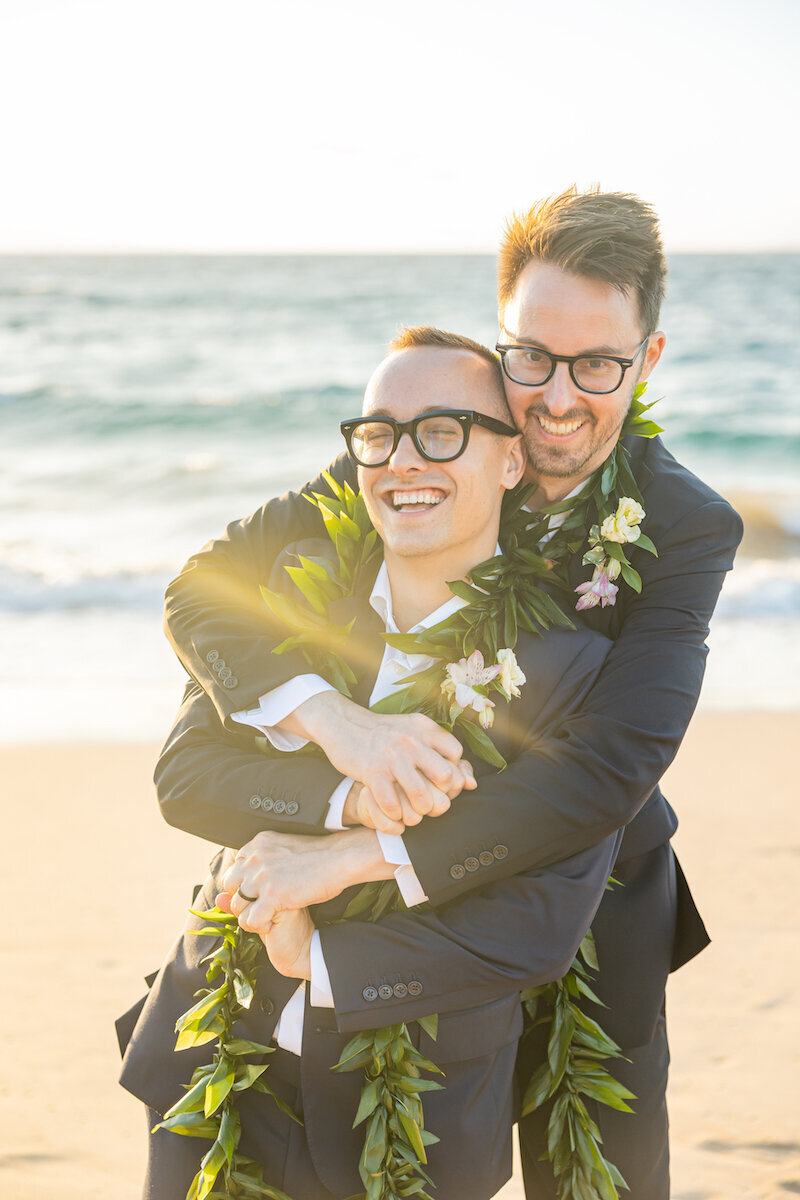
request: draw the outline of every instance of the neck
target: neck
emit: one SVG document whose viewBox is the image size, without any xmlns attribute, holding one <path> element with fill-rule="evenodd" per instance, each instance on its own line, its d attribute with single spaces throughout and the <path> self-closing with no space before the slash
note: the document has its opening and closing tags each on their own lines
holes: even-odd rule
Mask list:
<svg viewBox="0 0 800 1200">
<path fill-rule="evenodd" d="M 404 633 L 453 597 L 453 593 L 448 586 L 448 581 L 465 579 L 471 569 L 494 555 L 497 542 L 497 528 L 491 535 L 447 553 L 416 557 L 394 556 L 389 548 L 385 547 L 385 560 L 391 592 L 394 617 L 399 630 Z"/>
<path fill-rule="evenodd" d="M 533 511 L 538 511 L 561 500 L 585 482 L 591 475 L 594 468 L 582 474 L 566 477 L 539 476 L 528 467 L 524 480 L 525 484 L 535 484 L 535 489 L 527 503 L 528 507 Z"/>
</svg>

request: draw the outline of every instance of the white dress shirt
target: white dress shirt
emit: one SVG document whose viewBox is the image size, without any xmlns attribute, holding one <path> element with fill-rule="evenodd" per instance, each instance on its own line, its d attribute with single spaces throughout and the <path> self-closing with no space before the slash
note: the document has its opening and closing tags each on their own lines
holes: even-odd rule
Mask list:
<svg viewBox="0 0 800 1200">
<path fill-rule="evenodd" d="M 335 690 L 320 677 L 310 674 L 296 677 L 261 697 L 256 708 L 231 714 L 235 720 L 258 729 L 265 734 L 276 748 L 287 752 L 301 748 L 308 740 L 275 727 L 306 699 L 327 690 Z M 369 701 L 371 705 L 388 696 L 397 685 L 405 682 L 409 676 L 432 665 L 434 659 L 426 655 L 409 655 L 387 644 Z M 401 837 L 377 833 L 385 861 L 396 866 L 395 877 L 405 902 L 410 907 L 427 899 Z M 274 1035 L 279 1047 L 301 1054 L 306 982 L 302 982 L 281 1013 Z M 324 961 L 319 934 L 315 930 L 311 943 L 310 1003 L 318 1007 L 334 1007 L 329 975 Z M 394 618 L 388 573 L 384 562 L 380 569 L 368 602 L 384 623 L 386 633 L 400 633 Z M 325 826 L 329 830 L 343 830 L 342 817 L 345 801 L 354 780 L 345 777 L 331 796 Z M 452 598 L 410 629 L 410 633 L 420 632 L 438 623 L 465 606 L 466 602 L 457 597 Z"/>
</svg>

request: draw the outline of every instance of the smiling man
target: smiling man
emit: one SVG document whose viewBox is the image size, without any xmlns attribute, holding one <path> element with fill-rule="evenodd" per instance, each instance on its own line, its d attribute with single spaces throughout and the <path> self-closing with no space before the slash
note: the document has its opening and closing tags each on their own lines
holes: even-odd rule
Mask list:
<svg viewBox="0 0 800 1200">
<path fill-rule="evenodd" d="M 563 497 L 565 490 L 581 483 L 604 462 L 619 437 L 636 383 L 647 379 L 661 356 L 666 336 L 651 329 L 642 340 L 642 316 L 635 301 L 616 284 L 574 274 L 550 262 L 529 258 L 522 247 L 506 247 L 509 277 L 501 277 L 502 341 L 496 346 L 502 360 L 509 404 L 518 427 L 523 431 L 529 458 L 529 477 L 539 485 L 531 505 L 540 507 Z M 526 265 L 520 270 L 515 259 L 525 256 Z"/>
<path fill-rule="evenodd" d="M 622 824 L 627 827 L 615 874 L 626 885 L 604 898 L 595 925 L 602 966 L 597 991 L 607 1008 L 586 1007 L 618 1041 L 631 1061 L 618 1072 L 638 1098 L 634 1117 L 593 1108 L 609 1158 L 622 1168 L 634 1200 L 665 1200 L 669 1193 L 666 1085 L 669 1058 L 664 1011 L 666 975 L 697 953 L 708 940 L 668 841 L 678 823 L 657 784 L 677 751 L 697 702 L 703 675 L 709 619 L 741 536 L 741 521 L 726 502 L 676 461 L 661 442 L 631 438 L 626 446 L 645 512 L 643 529 L 656 545 L 659 557 L 628 547 L 643 590 L 620 587 L 615 602 L 583 610 L 578 618 L 616 643 L 581 710 L 502 774 L 454 797 L 465 784 L 450 750 L 425 727 L 406 732 L 310 679 L 301 656 L 274 657 L 257 592 L 285 544 L 320 532 L 318 515 L 299 493 L 273 501 L 193 557 L 167 592 L 166 625 L 177 654 L 230 731 L 247 722 L 316 741 L 343 775 L 364 781 L 368 798 L 356 818 L 388 833 L 404 830 L 400 849 L 391 849 L 406 896 L 441 903 L 488 879 L 551 863 L 589 846 Z M 509 405 L 527 445 L 534 509 L 577 492 L 617 443 L 636 383 L 648 379 L 666 344 L 657 324 L 667 275 L 656 215 L 634 195 L 570 191 L 542 202 L 509 224 L 501 245 L 498 279 L 500 353 Z M 222 775 L 215 775 L 216 791 L 172 778 L 161 794 L 166 817 L 183 827 L 240 845 L 261 828 L 322 829 L 328 812 L 329 780 L 308 778 L 296 822 L 246 808 L 246 798 L 225 789 Z M 549 1164 L 541 1162 L 546 1113 L 535 1113 L 519 1126 L 528 1200 L 556 1195 Z M 171 745 L 209 732 L 200 705 L 184 712 Z M 461 864 L 491 840 L 508 848 L 508 855 L 471 874 Z M 588 584 L 593 567 L 583 565 L 584 541 L 568 564 L 571 587 Z M 352 466 L 341 460 L 332 468 L 337 478 L 356 483 Z M 292 903 L 288 894 L 274 897 L 277 908 Z M 531 1039 L 525 1053 L 542 1054 Z"/>
<path fill-rule="evenodd" d="M 511 1174 L 514 1064 L 522 1022 L 518 991 L 563 975 L 598 906 L 621 839 L 619 832 L 557 866 L 492 883 L 437 911 L 391 914 L 376 922 L 336 922 L 350 897 L 334 900 L 350 883 L 393 876 L 374 831 L 366 828 L 319 837 L 261 833 L 239 851 L 219 857 L 194 908 L 203 910 L 215 897 L 238 916 L 243 928 L 262 934 L 270 961 L 257 974 L 257 998 L 241 1021 L 241 1035 L 261 1044 L 277 1040 L 269 1077 L 304 1120 L 303 1133 L 266 1098 L 248 1093 L 240 1102 L 244 1148 L 264 1166 L 266 1182 L 298 1200 L 341 1200 L 360 1191 L 357 1167 L 365 1126 L 353 1129 L 361 1078 L 331 1071 L 353 1031 L 440 1013 L 436 1045 L 422 1044 L 445 1072 L 446 1088 L 425 1094 L 425 1126 L 441 1140 L 429 1150 L 429 1168 L 441 1200 L 488 1200 Z M 428 630 L 466 606 L 447 586 L 496 552 L 503 495 L 517 483 L 525 466 L 521 438 L 510 423 L 498 363 L 490 350 L 433 329 L 408 330 L 368 383 L 362 417 L 342 423 L 370 519 L 383 540 L 383 563 L 355 588 L 350 638 L 341 652 L 373 642 L 379 648 L 371 667 L 360 663 L 361 682 L 374 703 L 427 664 L 425 654 L 407 656 L 376 637 L 375 625 L 388 632 Z M 493 738 L 509 762 L 524 754 L 580 704 L 608 653 L 608 640 L 587 631 L 519 635 L 516 697 L 505 705 L 497 695 Z M 209 1052 L 172 1054 L 176 1021 L 206 980 L 202 959 L 209 947 L 192 934 L 203 922 L 194 915 L 156 979 L 131 1036 L 122 1074 L 123 1084 L 149 1105 L 151 1127 L 181 1095 L 181 1085 Z M 272 763 L 256 752 L 252 737 L 235 740 L 216 721 L 205 697 L 192 685 L 187 704 L 211 721 L 202 738 L 188 736 L 167 748 L 157 771 L 162 796 L 172 788 L 215 791 L 210 769 L 229 773 L 228 792 L 257 787 L 274 798 L 281 788 Z M 192 1139 L 161 1130 L 151 1135 L 146 1200 L 181 1200 L 206 1149 Z M 281 768 L 302 800 L 308 760 L 285 754 Z M 463 867 L 464 873 L 507 856 L 508 848 L 495 842 Z M 271 890 L 289 879 L 293 907 L 276 912 Z M 329 807 L 361 790 L 361 783 L 340 777 Z M 445 751 L 460 750 L 452 736 L 428 721 Z M 280 566 L 272 586 L 286 587 L 287 577 Z M 295 551 L 321 553 L 318 540 Z"/>
</svg>

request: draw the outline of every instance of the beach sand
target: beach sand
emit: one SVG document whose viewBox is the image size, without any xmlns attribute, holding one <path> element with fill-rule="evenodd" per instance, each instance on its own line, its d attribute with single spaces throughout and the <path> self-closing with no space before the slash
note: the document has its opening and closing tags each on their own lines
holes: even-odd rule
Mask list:
<svg viewBox="0 0 800 1200">
<path fill-rule="evenodd" d="M 136 1200 L 140 1191 L 145 1125 L 140 1104 L 116 1085 L 119 1062 L 112 1021 L 143 992 L 142 976 L 155 969 L 181 923 L 194 881 L 201 879 L 213 848 L 162 823 L 150 783 L 154 746 L 64 746 L 31 746 L 0 749 L 6 834 L 7 881 L 0 1045 L 0 1195 L 6 1200 Z M 800 842 L 796 784 L 790 782 L 792 752 L 800 738 L 800 714 L 708 714 L 697 716 L 664 786 L 682 820 L 676 846 L 714 940 L 712 947 L 673 977 L 670 992 L 673 1200 L 778 1200 L 800 1192 L 800 1128 L 797 1097 L 800 1069 L 796 1016 L 800 1002 L 797 884 Z M 523 1200 L 517 1175 L 500 1194 L 504 1200 Z"/>
</svg>

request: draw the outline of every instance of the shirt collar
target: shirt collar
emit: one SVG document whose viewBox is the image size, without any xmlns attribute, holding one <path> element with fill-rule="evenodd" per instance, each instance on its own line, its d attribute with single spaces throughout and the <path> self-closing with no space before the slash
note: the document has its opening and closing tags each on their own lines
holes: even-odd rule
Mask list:
<svg viewBox="0 0 800 1200">
<path fill-rule="evenodd" d="M 370 605 L 384 623 L 386 632 L 393 633 L 399 632 L 393 613 L 391 589 L 385 560 L 381 565 L 369 598 Z M 455 613 L 467 605 L 467 601 L 453 595 L 433 612 L 423 618 L 407 632 L 416 633 L 432 627 Z M 499 542 L 495 549 L 495 555 L 501 554 Z"/>
</svg>

